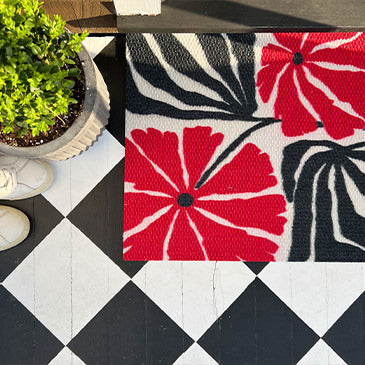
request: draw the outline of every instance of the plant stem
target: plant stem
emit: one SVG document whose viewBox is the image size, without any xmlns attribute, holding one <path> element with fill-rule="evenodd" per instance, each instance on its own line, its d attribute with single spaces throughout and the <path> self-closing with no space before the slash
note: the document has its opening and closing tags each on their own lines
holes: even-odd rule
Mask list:
<svg viewBox="0 0 365 365">
<path fill-rule="evenodd" d="M 53 111 L 46 106 L 45 107 L 45 108 L 55 115 L 63 124 L 64 125 L 66 125 L 65 121 L 61 118 Z"/>
<path fill-rule="evenodd" d="M 244 132 L 231 143 L 218 157 L 211 167 L 205 172 L 197 183 L 195 189 L 199 188 L 205 183 L 212 173 L 218 166 L 224 160 L 241 145 L 243 141 L 247 138 L 254 132 L 260 129 L 268 126 L 282 121 L 272 118 L 268 118 L 261 121 L 263 122 L 257 124 Z"/>
</svg>

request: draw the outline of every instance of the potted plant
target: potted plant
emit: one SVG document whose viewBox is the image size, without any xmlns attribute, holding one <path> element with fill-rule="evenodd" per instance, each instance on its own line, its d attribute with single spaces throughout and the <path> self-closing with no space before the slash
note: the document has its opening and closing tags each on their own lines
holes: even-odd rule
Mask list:
<svg viewBox="0 0 365 365">
<path fill-rule="evenodd" d="M 65 24 L 57 14 L 52 21 L 41 7 L 42 3 L 37 0 L 0 0 L 0 153 L 25 157 L 52 160 L 63 160 L 77 155 L 91 146 L 107 123 L 109 115 L 109 94 L 102 76 L 81 42 L 88 35 L 86 31 L 79 35 L 70 33 L 64 28 Z"/>
</svg>

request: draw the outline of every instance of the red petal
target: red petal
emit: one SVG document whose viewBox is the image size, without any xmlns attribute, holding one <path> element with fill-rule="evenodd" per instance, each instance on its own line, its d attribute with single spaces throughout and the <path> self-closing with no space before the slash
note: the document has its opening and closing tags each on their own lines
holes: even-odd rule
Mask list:
<svg viewBox="0 0 365 365">
<path fill-rule="evenodd" d="M 275 118 L 283 120 L 281 124 L 284 135 L 289 136 L 299 136 L 313 131 L 317 129 L 316 119 L 311 115 L 303 105 L 299 98 L 297 87 L 295 86 L 294 79 L 294 69 L 298 69 L 293 66 L 289 66 L 288 68 L 281 77 L 278 87 L 278 93 L 274 107 L 275 114 Z"/>
<path fill-rule="evenodd" d="M 172 195 L 176 195 L 176 192 L 168 182 L 158 173 L 156 171 L 147 159 L 141 155 L 134 144 L 126 138 L 125 141 L 125 182 L 135 183 L 134 188 L 140 190 L 145 190 L 163 192 Z"/>
<path fill-rule="evenodd" d="M 124 260 L 140 261 L 151 260 L 163 260 L 163 245 L 174 215 L 177 211 L 173 208 L 154 222 L 144 230 L 126 239 L 123 245 L 124 250 L 128 249 L 123 255 Z"/>
<path fill-rule="evenodd" d="M 265 238 L 248 235 L 244 230 L 240 230 L 224 226 L 216 223 L 205 217 L 195 210 L 194 212 L 188 214 L 190 214 L 200 233 L 203 238 L 203 244 L 207 253 L 209 260 L 230 261 L 244 260 L 247 261 L 274 261 L 274 254 L 278 248 L 277 244 Z"/>
<path fill-rule="evenodd" d="M 212 134 L 212 127 L 196 127 L 194 128 L 184 128 L 183 137 L 183 147 L 185 164 L 189 177 L 189 185 L 190 189 L 193 189 L 198 181 L 218 146 L 222 143 L 224 135 L 220 133 Z"/>
<path fill-rule="evenodd" d="M 148 195 L 143 193 L 124 193 L 124 231 L 127 231 L 141 223 L 143 219 L 152 215 L 161 209 L 169 205 L 174 203 L 175 200 L 171 198 L 160 197 Z"/>
<path fill-rule="evenodd" d="M 261 153 L 260 149 L 253 144 L 248 143 L 244 146 L 237 155 L 233 158 L 231 162 L 225 165 L 201 187 L 196 192 L 196 196 L 203 196 L 215 193 L 218 194 L 223 194 L 249 192 L 258 192 L 268 188 L 277 184 L 277 179 L 272 175 L 273 169 L 268 154 L 264 153 Z"/>
<path fill-rule="evenodd" d="M 365 73 L 359 72 L 341 71 L 329 70 L 318 66 L 314 64 L 308 64 L 307 67 L 314 76 L 319 79 L 337 96 L 339 100 L 350 103 L 355 111 L 361 116 L 365 117 Z M 352 86 L 356 84 L 356 88 Z"/>
<path fill-rule="evenodd" d="M 162 133 L 161 131 L 151 128 L 149 128 L 145 131 L 136 129 L 131 132 L 131 135 L 136 144 L 140 146 L 148 158 L 163 170 L 167 175 L 177 186 L 181 190 L 185 190 L 185 185 L 183 179 L 183 174 L 181 160 L 178 151 L 178 137 L 175 133 L 169 132 Z"/>
<path fill-rule="evenodd" d="M 353 41 L 342 45 L 335 48 L 325 48 L 317 51 L 308 56 L 307 59 L 311 61 L 317 61 L 328 62 L 336 64 L 345 65 L 352 65 L 364 69 L 365 67 L 364 50 L 365 34 L 363 34 L 357 38 Z M 356 34 L 354 33 L 347 33 L 348 37 L 340 37 L 343 38 L 350 38 Z"/>
<path fill-rule="evenodd" d="M 262 51 L 261 60 L 263 67 L 259 72 L 257 76 L 257 86 L 259 90 L 260 95 L 262 99 L 265 103 L 269 101 L 274 86 L 278 75 L 285 65 L 290 62 L 292 58 L 292 54 L 286 50 L 282 48 L 272 44 L 268 44 Z"/>
<path fill-rule="evenodd" d="M 301 52 L 305 55 L 306 55 L 312 51 L 314 47 L 318 46 L 317 45 L 333 41 L 340 39 L 347 39 L 352 37 L 357 33 L 335 33 L 331 32 L 329 33 L 308 33 L 308 35 L 301 50 Z"/>
<path fill-rule="evenodd" d="M 200 207 L 214 214 L 227 220 L 237 226 L 258 228 L 277 235 L 281 235 L 284 230 L 284 226 L 287 221 L 285 217 L 277 216 L 286 211 L 285 207 L 286 205 L 284 197 L 281 195 L 267 195 L 246 200 L 240 199 L 236 199 L 228 201 L 197 201 L 196 206 Z"/>
<path fill-rule="evenodd" d="M 181 209 L 179 214 L 176 220 L 174 225 L 174 229 L 169 243 L 169 247 L 167 252 L 170 260 L 205 260 L 204 254 L 198 240 L 196 235 L 190 225 L 186 214 L 185 210 Z"/>
<path fill-rule="evenodd" d="M 285 47 L 289 49 L 294 53 L 300 51 L 300 46 L 304 37 L 305 33 L 274 33 L 274 35 L 278 42 L 282 44 Z"/>
<path fill-rule="evenodd" d="M 363 129 L 365 126 L 365 122 L 360 119 L 349 114 L 337 107 L 333 105 L 333 101 L 328 98 L 323 92 L 308 82 L 302 69 L 298 69 L 298 79 L 304 94 L 319 115 L 326 131 L 332 138 L 337 139 L 345 138 L 354 134 L 354 129 Z"/>
</svg>

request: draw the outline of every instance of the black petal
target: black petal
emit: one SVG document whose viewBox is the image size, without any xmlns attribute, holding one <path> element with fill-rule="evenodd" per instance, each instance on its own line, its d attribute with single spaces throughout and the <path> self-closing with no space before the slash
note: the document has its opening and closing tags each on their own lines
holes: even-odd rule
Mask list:
<svg viewBox="0 0 365 365">
<path fill-rule="evenodd" d="M 231 61 L 228 47 L 224 38 L 222 34 L 198 34 L 197 36 L 205 53 L 207 60 L 209 64 L 222 78 L 230 87 L 233 92 L 242 105 L 246 104 L 246 99 L 240 84 L 235 75 L 231 66 Z"/>
<path fill-rule="evenodd" d="M 292 261 L 306 261 L 310 257 L 311 251 L 311 236 L 313 217 L 313 213 L 312 209 L 314 196 L 314 192 L 316 188 L 315 183 L 315 177 L 323 166 L 326 164 L 325 153 L 317 154 L 308 159 L 304 165 L 297 183 L 294 195 L 294 217 L 292 231 L 292 242 L 289 260 Z"/>
<path fill-rule="evenodd" d="M 252 113 L 257 109 L 257 105 L 255 95 L 256 90 L 256 86 L 255 79 L 250 76 L 254 75 L 255 69 L 255 59 L 254 50 L 253 46 L 255 42 L 255 37 L 254 33 L 246 33 L 244 34 L 227 34 L 228 38 L 230 39 L 233 50 L 233 53 L 238 61 L 238 69 L 241 85 L 245 94 L 245 98 L 247 103 L 248 110 Z"/>
<path fill-rule="evenodd" d="M 363 161 L 365 161 L 365 151 L 355 151 L 351 150 L 353 151 L 349 151 L 347 155 L 350 157 Z"/>
<path fill-rule="evenodd" d="M 359 190 L 364 196 L 365 194 L 365 174 L 350 160 L 348 160 L 344 162 L 343 166 L 347 173 L 351 178 Z"/>
<path fill-rule="evenodd" d="M 336 255 L 337 243 L 334 238 L 333 231 L 333 224 L 331 212 L 332 204 L 331 192 L 328 186 L 329 182 L 329 173 L 331 169 L 332 165 L 327 165 L 321 172 L 318 178 L 316 190 L 315 208 L 315 212 L 316 217 L 315 221 L 314 240 L 314 247 L 315 261 L 338 261 L 334 258 Z"/>
<path fill-rule="evenodd" d="M 348 193 L 343 174 L 340 166 L 336 166 L 336 174 L 335 185 L 336 193 L 338 201 L 338 212 L 340 229 L 342 234 L 347 238 L 357 243 L 365 248 L 365 218 L 361 216 L 356 212 L 352 201 Z M 364 178 L 364 175 L 361 177 Z"/>
</svg>

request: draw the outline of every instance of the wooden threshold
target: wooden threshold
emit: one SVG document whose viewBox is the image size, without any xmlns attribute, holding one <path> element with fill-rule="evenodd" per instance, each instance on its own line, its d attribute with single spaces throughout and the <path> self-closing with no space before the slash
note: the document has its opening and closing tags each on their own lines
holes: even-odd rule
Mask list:
<svg viewBox="0 0 365 365">
<path fill-rule="evenodd" d="M 43 7 L 52 18 L 56 14 L 60 15 L 63 20 L 66 21 L 66 26 L 70 31 L 79 33 L 86 30 L 91 34 L 96 33 L 118 33 L 117 24 L 117 17 L 115 13 L 114 5 L 112 0 L 43 0 Z"/>
</svg>

